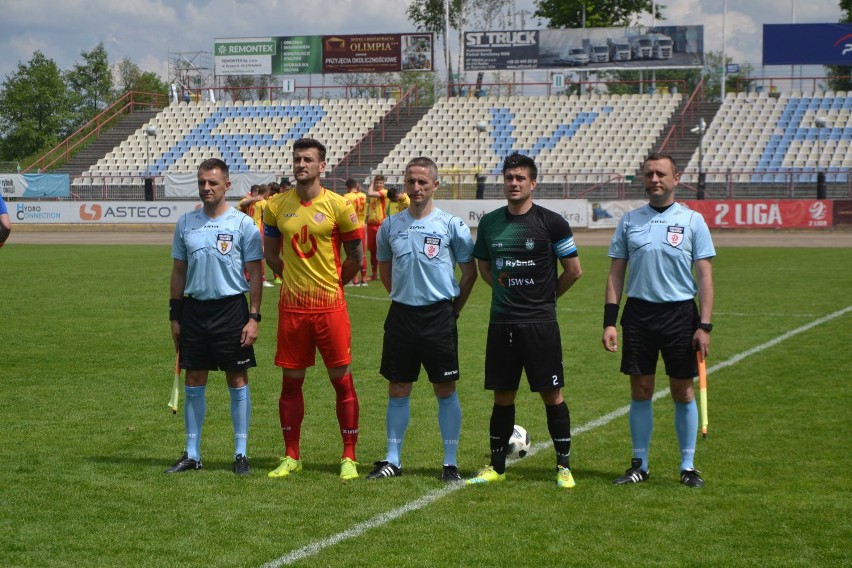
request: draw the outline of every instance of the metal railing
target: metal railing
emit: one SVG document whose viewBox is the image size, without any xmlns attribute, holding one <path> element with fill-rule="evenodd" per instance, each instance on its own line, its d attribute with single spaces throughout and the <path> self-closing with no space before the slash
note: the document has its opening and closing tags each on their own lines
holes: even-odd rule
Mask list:
<svg viewBox="0 0 852 568">
<path fill-rule="evenodd" d="M 40 172 L 44 172 L 50 168 L 65 162 L 77 151 L 99 137 L 103 131 L 113 127 L 120 117 L 138 110 L 147 110 L 160 109 L 167 105 L 168 99 L 165 95 L 154 93 L 143 93 L 131 91 L 121 97 L 83 126 L 26 168 L 22 173 L 31 173 L 35 169 Z"/>
</svg>

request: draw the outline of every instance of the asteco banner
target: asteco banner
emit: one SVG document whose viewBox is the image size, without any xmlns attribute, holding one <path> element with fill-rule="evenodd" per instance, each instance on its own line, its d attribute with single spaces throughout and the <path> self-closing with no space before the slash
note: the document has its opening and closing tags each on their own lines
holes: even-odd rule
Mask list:
<svg viewBox="0 0 852 568">
<path fill-rule="evenodd" d="M 771 228 L 776 229 L 797 229 L 832 228 L 832 200 L 736 200 L 720 201 L 710 200 L 704 201 L 690 200 L 682 202 L 692 209 L 701 213 L 711 229 L 722 229 L 726 228 L 737 229 Z"/>
<path fill-rule="evenodd" d="M 280 75 L 326 73 L 373 73 L 407 71 L 432 71 L 434 56 L 434 35 L 430 33 L 411 34 L 383 34 L 316 36 L 296 36 L 257 38 L 214 39 L 214 67 L 216 75 Z"/>
<path fill-rule="evenodd" d="M 149 224 L 176 223 L 181 214 L 201 207 L 197 201 L 177 202 L 105 201 L 98 202 L 79 201 L 21 201 L 7 204 L 13 222 L 37 224 Z"/>
<path fill-rule="evenodd" d="M 763 24 L 763 65 L 833 65 L 848 66 L 852 65 L 852 24 Z"/>
<path fill-rule="evenodd" d="M 700 68 L 704 63 L 703 26 L 658 26 L 651 28 L 602 28 L 486 31 L 466 32 L 464 53 L 465 71 L 476 71 L 536 69 L 549 68 L 574 68 L 578 70 L 655 69 Z"/>
</svg>

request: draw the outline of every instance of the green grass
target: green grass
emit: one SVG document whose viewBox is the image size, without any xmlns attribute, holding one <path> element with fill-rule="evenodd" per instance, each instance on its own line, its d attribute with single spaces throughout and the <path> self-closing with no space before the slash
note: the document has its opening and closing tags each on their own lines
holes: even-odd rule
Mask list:
<svg viewBox="0 0 852 568">
<path fill-rule="evenodd" d="M 3 292 L 0 376 L 3 482 L 0 492 L 0 566 L 259 566 L 442 490 L 435 400 L 424 378 L 414 389 L 411 422 L 403 454 L 406 476 L 393 480 L 341 482 L 338 477 L 340 448 L 331 387 L 321 366 L 308 373 L 302 447 L 304 472 L 288 480 L 267 479 L 283 448 L 276 411 L 281 376 L 272 363 L 276 325 L 275 290 L 266 289 L 258 354 L 260 366 L 251 373 L 253 411 L 249 450 L 254 473 L 241 479 L 230 473 L 233 443 L 223 374 L 212 374 L 203 442 L 204 472 L 163 476 L 183 447 L 183 419 L 166 408 L 173 375 L 173 353 L 166 319 L 170 248 L 163 246 L 10 245 L 0 251 L 0 282 Z M 846 374 L 852 316 L 849 312 L 710 374 L 710 435 L 698 443 L 696 462 L 708 484 L 700 491 L 679 486 L 672 404 L 667 397 L 656 403 L 651 482 L 640 486 L 614 488 L 610 481 L 629 465 L 630 447 L 626 416 L 574 436 L 572 466 L 579 486 L 569 493 L 555 489 L 552 449 L 547 448 L 512 465 L 506 483 L 446 492 L 427 505 L 304 558 L 300 566 L 558 566 L 839 566 L 852 564 L 850 522 L 850 382 Z M 710 367 L 852 304 L 852 249 L 721 249 L 714 266 L 717 296 Z M 628 381 L 618 373 L 618 358 L 600 348 L 603 287 L 608 265 L 603 246 L 581 249 L 584 276 L 559 303 L 572 421 L 576 429 L 628 403 Z M 386 382 L 378 374 L 386 293 L 375 283 L 367 288 L 347 289 L 353 328 L 353 369 L 361 405 L 360 469 L 363 475 L 384 455 Z M 481 385 L 489 290 L 480 280 L 460 321 L 462 377 L 459 387 L 464 417 L 459 463 L 466 477 L 488 462 L 487 429 L 492 401 Z M 522 389 L 518 399 L 517 422 L 528 429 L 535 445 L 549 439 L 540 399 Z"/>
</svg>

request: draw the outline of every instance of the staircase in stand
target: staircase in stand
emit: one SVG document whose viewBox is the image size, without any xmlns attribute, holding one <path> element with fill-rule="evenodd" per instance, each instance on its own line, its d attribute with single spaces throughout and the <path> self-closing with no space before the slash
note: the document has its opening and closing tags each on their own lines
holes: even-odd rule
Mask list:
<svg viewBox="0 0 852 568">
<path fill-rule="evenodd" d="M 686 107 L 687 99 L 684 99 L 677 108 L 653 145 L 654 151 L 659 151 L 666 137 L 674 126 L 678 127 L 676 134 L 669 138 L 668 144 L 664 151 L 673 157 L 681 172 L 686 168 L 699 145 L 700 139 L 699 132 L 690 132 L 699 122 L 699 118 L 703 118 L 708 129 L 721 106 L 721 102 L 699 102 L 693 101 L 691 108 L 682 118 L 682 113 Z M 625 186 L 625 198 L 631 199 L 640 198 L 645 198 L 644 183 L 640 164 L 635 174 L 632 182 Z"/>
<path fill-rule="evenodd" d="M 351 177 L 364 184 L 373 172 L 431 108 L 427 106 L 411 106 L 400 104 L 383 117 L 381 121 L 337 164 L 332 168 L 326 179 L 326 185 L 339 192 L 344 191 L 345 179 Z"/>
<path fill-rule="evenodd" d="M 138 111 L 125 115 L 111 128 L 102 132 L 100 137 L 90 143 L 62 165 L 52 170 L 51 173 L 68 173 L 72 178 L 80 175 L 130 137 L 140 128 L 156 116 L 161 111 L 157 110 Z M 130 173 L 136 174 L 139 172 L 114 172 L 115 175 L 126 175 Z"/>
</svg>

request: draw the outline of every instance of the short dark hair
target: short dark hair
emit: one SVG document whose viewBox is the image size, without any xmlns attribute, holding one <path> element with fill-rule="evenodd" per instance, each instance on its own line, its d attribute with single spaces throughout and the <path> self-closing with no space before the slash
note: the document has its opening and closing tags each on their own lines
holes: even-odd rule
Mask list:
<svg viewBox="0 0 852 568">
<path fill-rule="evenodd" d="M 346 178 L 345 185 L 347 189 L 351 189 L 358 186 L 358 182 L 353 178 Z"/>
<path fill-rule="evenodd" d="M 654 161 L 667 160 L 671 163 L 674 175 L 678 173 L 678 166 L 672 156 L 666 153 L 652 152 L 645 159 L 642 164 L 642 170 L 644 171 L 645 164 L 649 161 Z"/>
<path fill-rule="evenodd" d="M 378 174 L 373 177 L 373 181 L 376 182 L 380 181 L 384 181 L 386 180 L 385 176 L 381 174 Z"/>
<path fill-rule="evenodd" d="M 504 175 L 508 169 L 525 168 L 529 170 L 531 179 L 536 181 L 538 170 L 534 160 L 528 156 L 515 152 L 505 158 L 503 163 L 502 172 Z"/>
<path fill-rule="evenodd" d="M 439 174 L 437 165 L 431 158 L 420 156 L 412 159 L 405 165 L 405 171 L 412 167 L 421 167 L 428 170 L 433 179 L 437 180 Z"/>
<path fill-rule="evenodd" d="M 314 148 L 318 150 L 319 157 L 320 161 L 325 161 L 327 151 L 325 146 L 317 140 L 312 138 L 302 138 L 293 143 L 293 151 L 305 149 Z"/>
<path fill-rule="evenodd" d="M 399 190 L 397 188 L 393 187 L 389 187 L 387 190 L 387 196 L 391 201 L 395 201 L 398 194 L 399 194 Z"/>
<path fill-rule="evenodd" d="M 229 169 L 227 165 L 223 160 L 216 158 L 208 158 L 201 162 L 198 167 L 199 172 L 203 170 L 207 171 L 215 169 L 220 169 L 223 173 L 225 178 L 228 179 L 229 177 Z"/>
<path fill-rule="evenodd" d="M 276 194 L 280 192 L 280 187 L 281 187 L 278 183 L 274 182 L 270 182 L 269 184 L 266 184 L 269 192 L 272 195 Z"/>
</svg>

